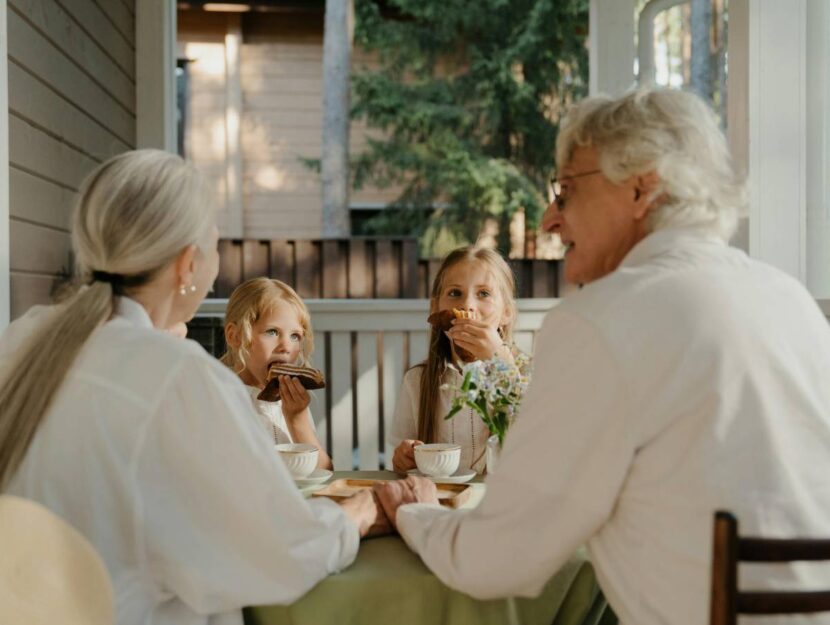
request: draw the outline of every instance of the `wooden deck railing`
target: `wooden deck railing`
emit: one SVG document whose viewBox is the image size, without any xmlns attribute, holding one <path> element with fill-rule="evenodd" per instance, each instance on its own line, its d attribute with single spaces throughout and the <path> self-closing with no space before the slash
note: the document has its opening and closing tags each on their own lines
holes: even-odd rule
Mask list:
<svg viewBox="0 0 830 625">
<path fill-rule="evenodd" d="M 347 239 L 293 240 L 239 240 L 225 239 L 220 241 L 220 269 L 215 288 L 215 297 L 227 297 L 238 284 L 252 277 L 267 276 L 279 279 L 293 286 L 303 298 L 347 299 L 376 298 L 426 298 L 441 260 L 419 259 L 416 239 L 351 238 Z M 517 279 L 519 298 L 559 297 L 559 260 L 509 259 L 509 263 Z"/>
<path fill-rule="evenodd" d="M 398 300 L 307 300 L 315 335 L 315 351 L 312 357 L 313 366 L 324 370 L 328 388 L 313 393 L 312 410 L 321 440 L 325 442 L 337 470 L 373 470 L 387 466 L 392 451 L 386 445 L 385 437 L 392 420 L 398 393 L 405 370 L 426 358 L 428 334 L 427 315 L 428 301 L 423 299 Z M 525 299 L 518 302 L 519 314 L 516 326 L 516 342 L 526 353 L 532 353 L 535 337 L 545 315 L 557 302 L 552 299 Z M 198 314 L 199 332 L 213 326 L 214 334 L 220 333 L 227 299 L 205 300 Z"/>
</svg>

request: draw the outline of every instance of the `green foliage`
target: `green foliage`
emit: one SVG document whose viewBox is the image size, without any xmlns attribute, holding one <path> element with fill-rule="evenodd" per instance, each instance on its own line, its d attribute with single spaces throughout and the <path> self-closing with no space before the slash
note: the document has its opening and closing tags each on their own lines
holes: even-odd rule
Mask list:
<svg viewBox="0 0 830 625">
<path fill-rule="evenodd" d="M 581 97 L 587 89 L 587 48 L 588 0 L 386 0 L 356 0 L 355 44 L 377 56 L 379 69 L 356 69 L 353 78 L 353 117 L 362 118 L 384 138 L 369 140 L 367 150 L 356 158 L 352 170 L 356 189 L 368 184 L 380 187 L 399 185 L 403 190 L 397 202 L 398 210 L 388 210 L 369 225 L 376 232 L 423 235 L 424 247 L 430 249 L 442 238 L 460 242 L 474 242 L 486 217 L 498 220 L 503 251 L 507 246 L 508 222 L 517 209 L 524 209 L 532 227 L 544 209 L 547 179 L 554 165 L 554 150 L 559 118 L 569 101 Z"/>
</svg>

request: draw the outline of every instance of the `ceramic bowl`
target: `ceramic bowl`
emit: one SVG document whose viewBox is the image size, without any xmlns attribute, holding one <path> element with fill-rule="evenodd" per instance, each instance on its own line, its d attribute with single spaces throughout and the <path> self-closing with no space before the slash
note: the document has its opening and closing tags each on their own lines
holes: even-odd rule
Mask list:
<svg viewBox="0 0 830 625">
<path fill-rule="evenodd" d="M 316 469 L 318 458 L 318 449 L 314 445 L 306 444 L 287 443 L 289 444 L 276 444 L 276 449 L 294 479 L 302 479 L 307 477 Z"/>
<path fill-rule="evenodd" d="M 433 477 L 446 477 L 455 473 L 458 467 L 460 461 L 461 449 L 460 445 L 447 443 L 420 444 L 414 448 L 415 461 L 419 471 L 425 475 Z"/>
</svg>

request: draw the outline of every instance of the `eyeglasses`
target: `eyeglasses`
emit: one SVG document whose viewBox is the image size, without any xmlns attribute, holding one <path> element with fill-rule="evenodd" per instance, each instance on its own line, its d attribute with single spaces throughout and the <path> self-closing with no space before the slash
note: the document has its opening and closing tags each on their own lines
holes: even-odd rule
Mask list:
<svg viewBox="0 0 830 625">
<path fill-rule="evenodd" d="M 562 182 L 599 173 L 603 173 L 601 169 L 596 169 L 567 176 L 560 179 L 552 178 L 550 182 L 553 195 L 553 202 L 556 206 L 558 211 L 561 212 L 565 209 L 566 199 L 561 193 L 561 184 Z"/>
</svg>

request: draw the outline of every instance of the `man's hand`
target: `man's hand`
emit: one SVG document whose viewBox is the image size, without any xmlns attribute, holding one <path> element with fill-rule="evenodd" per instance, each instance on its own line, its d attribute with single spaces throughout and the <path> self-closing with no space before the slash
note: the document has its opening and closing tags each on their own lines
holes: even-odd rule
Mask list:
<svg viewBox="0 0 830 625">
<path fill-rule="evenodd" d="M 424 443 L 420 440 L 408 439 L 402 441 L 395 449 L 392 462 L 393 468 L 396 472 L 404 473 L 412 469 L 416 468 L 416 464 L 414 454 L 414 448 Z"/>
<path fill-rule="evenodd" d="M 402 505 L 409 503 L 427 503 L 438 504 L 437 490 L 435 484 L 427 478 L 416 476 L 408 476 L 407 479 L 374 483 L 374 490 L 389 520 L 396 529 L 397 527 L 396 516 L 398 508 Z"/>
</svg>

